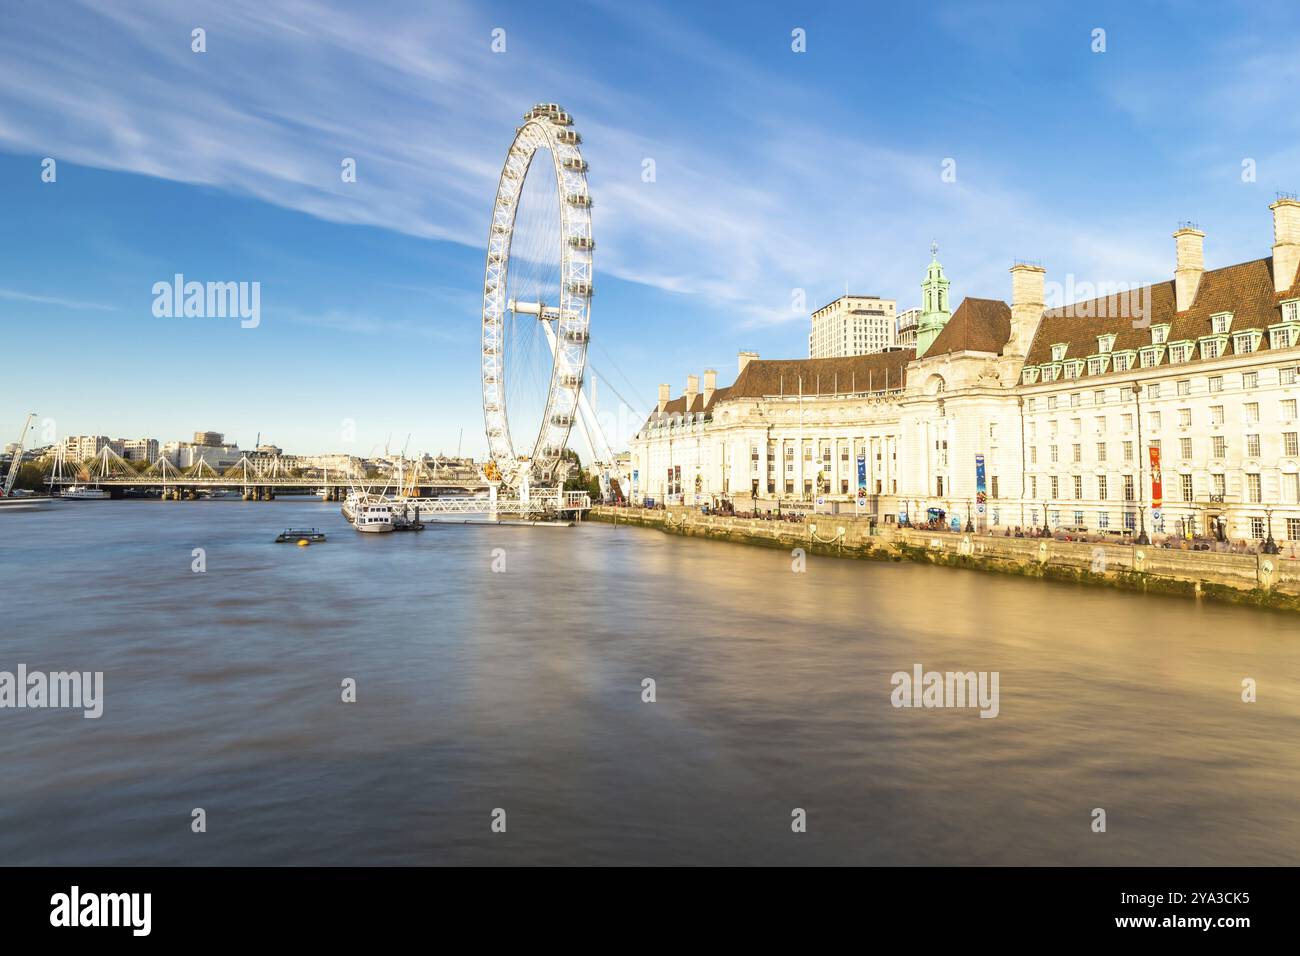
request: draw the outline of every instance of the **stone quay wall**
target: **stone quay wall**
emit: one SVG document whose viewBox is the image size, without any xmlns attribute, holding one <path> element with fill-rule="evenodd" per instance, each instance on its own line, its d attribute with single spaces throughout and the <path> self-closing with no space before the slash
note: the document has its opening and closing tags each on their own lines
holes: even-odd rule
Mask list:
<svg viewBox="0 0 1300 956">
<path fill-rule="evenodd" d="M 591 520 L 653 528 L 669 533 L 792 550 L 802 547 L 807 553 L 878 560 L 906 560 L 1057 580 L 1300 611 L 1300 561 L 1288 555 L 1244 554 L 1194 551 L 1121 543 L 1068 542 L 1049 538 L 1020 538 L 878 526 L 873 528 L 867 520 L 845 515 L 812 514 L 797 522 L 702 514 L 690 508 L 651 509 L 596 507 L 589 512 Z"/>
</svg>

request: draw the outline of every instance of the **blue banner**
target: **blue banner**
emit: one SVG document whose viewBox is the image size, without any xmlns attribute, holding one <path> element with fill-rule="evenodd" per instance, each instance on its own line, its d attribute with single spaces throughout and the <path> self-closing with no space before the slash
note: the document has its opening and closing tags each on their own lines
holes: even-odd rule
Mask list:
<svg viewBox="0 0 1300 956">
<path fill-rule="evenodd" d="M 981 516 L 985 514 L 987 495 L 986 490 L 985 459 L 982 454 L 975 455 L 976 481 L 976 513 Z"/>
</svg>

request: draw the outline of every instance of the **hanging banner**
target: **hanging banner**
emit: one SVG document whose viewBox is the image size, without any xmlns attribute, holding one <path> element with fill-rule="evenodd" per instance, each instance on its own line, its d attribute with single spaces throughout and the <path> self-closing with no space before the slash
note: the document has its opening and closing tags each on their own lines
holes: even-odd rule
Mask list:
<svg viewBox="0 0 1300 956">
<path fill-rule="evenodd" d="M 976 454 L 975 459 L 976 487 L 976 514 L 980 516 L 985 515 L 987 496 L 986 490 L 985 459 L 982 454 Z"/>
<path fill-rule="evenodd" d="M 1163 488 L 1160 458 L 1160 449 L 1155 446 L 1149 446 L 1149 457 L 1151 472 L 1151 485 L 1152 507 L 1158 512 L 1162 506 L 1162 496 Z"/>
<path fill-rule="evenodd" d="M 866 508 L 867 483 L 866 470 L 866 456 L 865 454 L 856 456 L 857 474 L 857 506 L 860 508 Z"/>
</svg>

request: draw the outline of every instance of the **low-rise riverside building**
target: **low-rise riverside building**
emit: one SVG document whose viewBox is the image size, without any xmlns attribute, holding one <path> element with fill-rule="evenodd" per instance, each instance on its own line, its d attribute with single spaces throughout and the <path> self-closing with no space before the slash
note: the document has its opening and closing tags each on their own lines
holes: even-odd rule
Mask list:
<svg viewBox="0 0 1300 956">
<path fill-rule="evenodd" d="M 1273 206 L 1272 256 L 1213 270 L 1204 269 L 1203 233 L 1189 225 L 1176 231 L 1174 279 L 1048 310 L 1043 266 L 1022 261 L 1011 268 L 1011 302 L 967 297 L 950 316 L 947 311 L 947 280 L 935 258 L 924 282 L 917 348 L 852 358 L 767 361 L 743 352 L 734 384 L 719 389 L 711 371 L 676 398 L 662 385 L 657 408 L 633 440 L 634 497 L 693 504 L 729 498 L 738 510 L 794 500 L 868 513 L 882 522 L 934 520 L 985 530 L 1078 528 L 1123 538 L 1147 533 L 1254 541 L 1300 539 L 1300 383 L 1300 200 L 1283 196 Z"/>
</svg>

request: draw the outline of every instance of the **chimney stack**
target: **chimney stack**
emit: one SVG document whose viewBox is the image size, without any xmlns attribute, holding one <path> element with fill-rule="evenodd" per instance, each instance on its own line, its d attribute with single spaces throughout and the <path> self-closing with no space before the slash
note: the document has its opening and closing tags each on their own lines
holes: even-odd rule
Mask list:
<svg viewBox="0 0 1300 956">
<path fill-rule="evenodd" d="M 1027 354 L 1044 311 L 1045 285 L 1045 269 L 1038 265 L 1018 261 L 1010 270 L 1012 279 L 1011 330 L 1004 354 L 1022 356 Z"/>
<path fill-rule="evenodd" d="M 1281 294 L 1291 289 L 1295 284 L 1300 263 L 1300 201 L 1293 196 L 1281 195 L 1270 207 L 1274 215 L 1273 276 L 1275 293 Z"/>
<path fill-rule="evenodd" d="M 759 353 L 751 351 L 740 351 L 738 354 L 738 374 L 743 373 L 748 363 L 752 360 L 759 359 Z"/>
<path fill-rule="evenodd" d="M 663 383 L 658 386 L 659 391 L 658 400 L 658 412 L 662 413 L 670 399 L 670 384 Z"/>
<path fill-rule="evenodd" d="M 716 382 L 717 372 L 713 369 L 705 369 L 703 377 L 703 400 L 706 407 L 712 399 L 713 395 L 716 390 Z"/>
<path fill-rule="evenodd" d="M 688 375 L 685 392 L 686 406 L 685 410 L 689 412 L 691 411 L 694 401 L 699 391 L 699 376 L 694 374 Z"/>
<path fill-rule="evenodd" d="M 1189 223 L 1179 228 L 1173 235 L 1176 241 L 1176 256 L 1175 283 L 1176 311 L 1180 313 L 1186 311 L 1193 305 L 1204 269 L 1203 241 L 1206 235 Z"/>
</svg>

